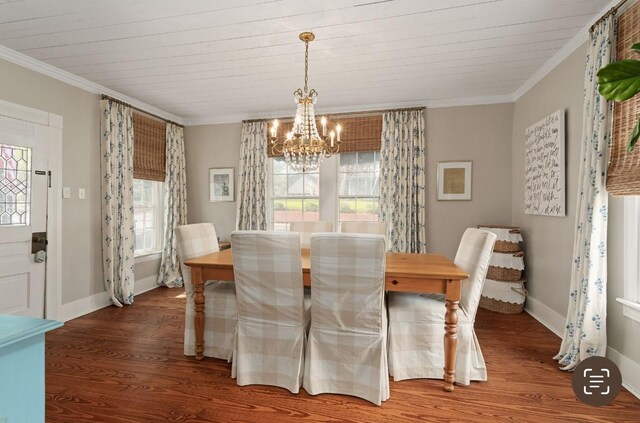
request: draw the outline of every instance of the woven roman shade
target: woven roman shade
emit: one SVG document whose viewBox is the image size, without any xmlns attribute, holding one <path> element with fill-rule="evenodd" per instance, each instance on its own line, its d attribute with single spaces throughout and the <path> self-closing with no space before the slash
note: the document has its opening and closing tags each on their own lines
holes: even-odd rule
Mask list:
<svg viewBox="0 0 640 423">
<path fill-rule="evenodd" d="M 346 152 L 369 151 L 379 151 L 381 147 L 382 121 L 382 115 L 370 115 L 372 116 L 354 117 L 342 117 L 338 116 L 334 118 L 329 116 L 329 121 L 328 128 L 334 128 L 338 124 L 342 125 L 343 130 L 341 136 L 342 143 L 340 147 L 340 153 Z M 282 141 L 285 137 L 286 133 L 290 131 L 293 125 L 293 120 L 286 122 L 282 122 L 278 130 L 278 135 Z M 277 156 L 272 153 L 270 144 L 267 152 L 269 157 Z M 319 118 L 316 123 L 320 132 L 322 127 Z M 281 148 L 281 141 L 278 147 Z"/>
<path fill-rule="evenodd" d="M 166 174 L 166 123 L 146 116 L 138 113 L 133 113 L 134 139 L 134 178 L 164 182 Z"/>
<path fill-rule="evenodd" d="M 640 116 L 640 95 L 636 95 L 630 99 L 621 103 L 614 103 L 614 108 L 612 126 L 612 141 L 606 186 L 609 193 L 615 195 L 640 195 L 640 142 L 632 152 L 628 152 L 626 147 L 634 127 Z M 640 1 L 635 4 L 617 18 L 617 33 L 616 60 L 631 59 L 638 59 L 638 54 L 631 51 L 632 44 L 640 42 Z"/>
</svg>

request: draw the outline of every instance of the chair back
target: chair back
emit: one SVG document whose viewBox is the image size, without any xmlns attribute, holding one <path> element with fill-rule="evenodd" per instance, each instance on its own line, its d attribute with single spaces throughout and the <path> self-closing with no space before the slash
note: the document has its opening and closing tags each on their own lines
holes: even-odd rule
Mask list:
<svg viewBox="0 0 640 423">
<path fill-rule="evenodd" d="M 331 331 L 373 334 L 378 334 L 387 328 L 383 328 L 384 298 L 385 268 L 386 264 L 385 245 L 385 237 L 380 235 L 329 233 L 311 235 L 311 276 L 312 284 L 311 297 L 312 301 L 311 312 L 312 329 L 327 329 Z"/>
<path fill-rule="evenodd" d="M 231 234 L 233 265 L 237 297 L 238 323 L 254 323 L 273 326 L 299 326 L 304 324 L 304 314 L 303 299 L 304 293 L 299 235 L 295 233 L 280 231 L 236 231 Z"/>
<path fill-rule="evenodd" d="M 212 223 L 199 223 L 179 226 L 175 229 L 177 252 L 182 272 L 185 289 L 189 295 L 193 290 L 191 280 L 191 267 L 183 265 L 185 261 L 194 258 L 219 251 L 216 231 Z"/>
<path fill-rule="evenodd" d="M 330 222 L 315 221 L 317 222 L 291 222 L 289 231 L 300 233 L 300 245 L 304 248 L 309 248 L 310 244 L 310 240 L 311 234 L 315 233 L 326 232 L 333 232 L 333 224 Z"/>
<path fill-rule="evenodd" d="M 460 307 L 473 322 L 475 318 L 486 275 L 496 239 L 496 234 L 484 230 L 473 228 L 467 228 L 464 233 L 458 248 L 454 263 L 469 274 L 469 278 L 462 282 Z"/>
<path fill-rule="evenodd" d="M 387 227 L 386 223 L 382 222 L 342 222 L 341 227 L 341 233 L 350 233 L 373 234 L 384 235 L 386 238 L 387 232 Z"/>
</svg>

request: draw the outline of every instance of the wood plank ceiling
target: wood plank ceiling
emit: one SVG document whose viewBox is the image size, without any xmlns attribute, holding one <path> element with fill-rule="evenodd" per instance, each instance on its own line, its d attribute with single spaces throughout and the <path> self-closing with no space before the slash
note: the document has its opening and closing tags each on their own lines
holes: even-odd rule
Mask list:
<svg viewBox="0 0 640 423">
<path fill-rule="evenodd" d="M 607 0 L 181 0 L 0 0 L 0 44 L 194 122 L 231 120 L 235 118 L 263 116 L 294 110 L 291 93 L 303 84 L 304 46 L 298 39 L 299 32 L 313 30 L 317 39 L 310 46 L 309 84 L 319 92 L 318 109 L 350 109 L 382 104 L 423 104 L 428 101 L 511 95 L 607 5 Z"/>
</svg>

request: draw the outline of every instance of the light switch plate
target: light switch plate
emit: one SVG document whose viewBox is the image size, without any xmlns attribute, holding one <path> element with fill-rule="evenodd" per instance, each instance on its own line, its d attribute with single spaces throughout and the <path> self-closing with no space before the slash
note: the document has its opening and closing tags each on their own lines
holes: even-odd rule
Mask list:
<svg viewBox="0 0 640 423">
<path fill-rule="evenodd" d="M 70 187 L 63 187 L 63 199 L 69 199 L 71 198 L 71 194 Z"/>
<path fill-rule="evenodd" d="M 86 197 L 86 193 L 84 188 L 79 188 L 78 193 L 78 198 L 82 200 L 84 200 Z"/>
</svg>

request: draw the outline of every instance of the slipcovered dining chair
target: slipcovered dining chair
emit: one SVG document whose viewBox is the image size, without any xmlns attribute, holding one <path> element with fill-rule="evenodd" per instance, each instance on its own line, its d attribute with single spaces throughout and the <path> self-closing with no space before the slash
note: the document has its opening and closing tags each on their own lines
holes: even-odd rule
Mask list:
<svg viewBox="0 0 640 423">
<path fill-rule="evenodd" d="M 330 222 L 326 222 L 319 221 L 315 222 L 291 222 L 289 230 L 291 231 L 300 233 L 300 244 L 302 248 L 309 248 L 310 242 L 310 238 L 313 233 L 328 232 L 333 232 L 333 224 Z"/>
<path fill-rule="evenodd" d="M 204 356 L 228 360 L 232 353 L 237 316 L 235 286 L 233 282 L 207 281 L 204 288 L 205 302 L 204 347 Z M 185 261 L 194 258 L 219 251 L 217 236 L 214 226 L 210 223 L 202 223 L 179 226 L 175 230 L 177 245 L 177 250 L 183 277 L 186 295 L 185 329 L 184 338 L 184 354 L 190 356 L 195 355 L 195 328 L 194 324 L 195 310 L 194 302 L 195 294 L 191 279 L 191 270 L 189 266 L 183 265 Z"/>
<path fill-rule="evenodd" d="M 390 292 L 388 297 L 389 319 L 389 370 L 395 381 L 417 378 L 443 378 L 444 346 L 443 342 L 445 306 L 444 296 L 437 294 L 417 294 Z M 454 262 L 470 276 L 462 282 L 458 314 L 457 337 L 456 383 L 468 385 L 471 380 L 487 381 L 486 365 L 474 329 L 474 322 L 482 290 L 496 238 L 495 234 L 475 228 L 468 228 L 463 235 Z"/>
<path fill-rule="evenodd" d="M 384 300 L 385 265 L 385 238 L 379 235 L 324 233 L 311 235 L 311 323 L 305 361 L 304 388 L 309 394 L 334 393 L 357 396 L 378 405 L 390 397 L 387 357 L 387 321 Z"/>
<path fill-rule="evenodd" d="M 299 233 L 264 231 L 236 231 L 231 234 L 234 272 L 238 305 L 238 320 L 232 365 L 232 378 L 237 378 L 237 385 L 261 384 L 283 387 L 293 393 L 298 393 L 303 380 L 304 362 L 304 350 L 309 319 L 309 300 L 305 307 Z"/>
<path fill-rule="evenodd" d="M 341 233 L 352 233 L 375 234 L 384 235 L 386 238 L 387 232 L 387 227 L 386 223 L 382 222 L 342 222 L 341 227 Z"/>
</svg>

